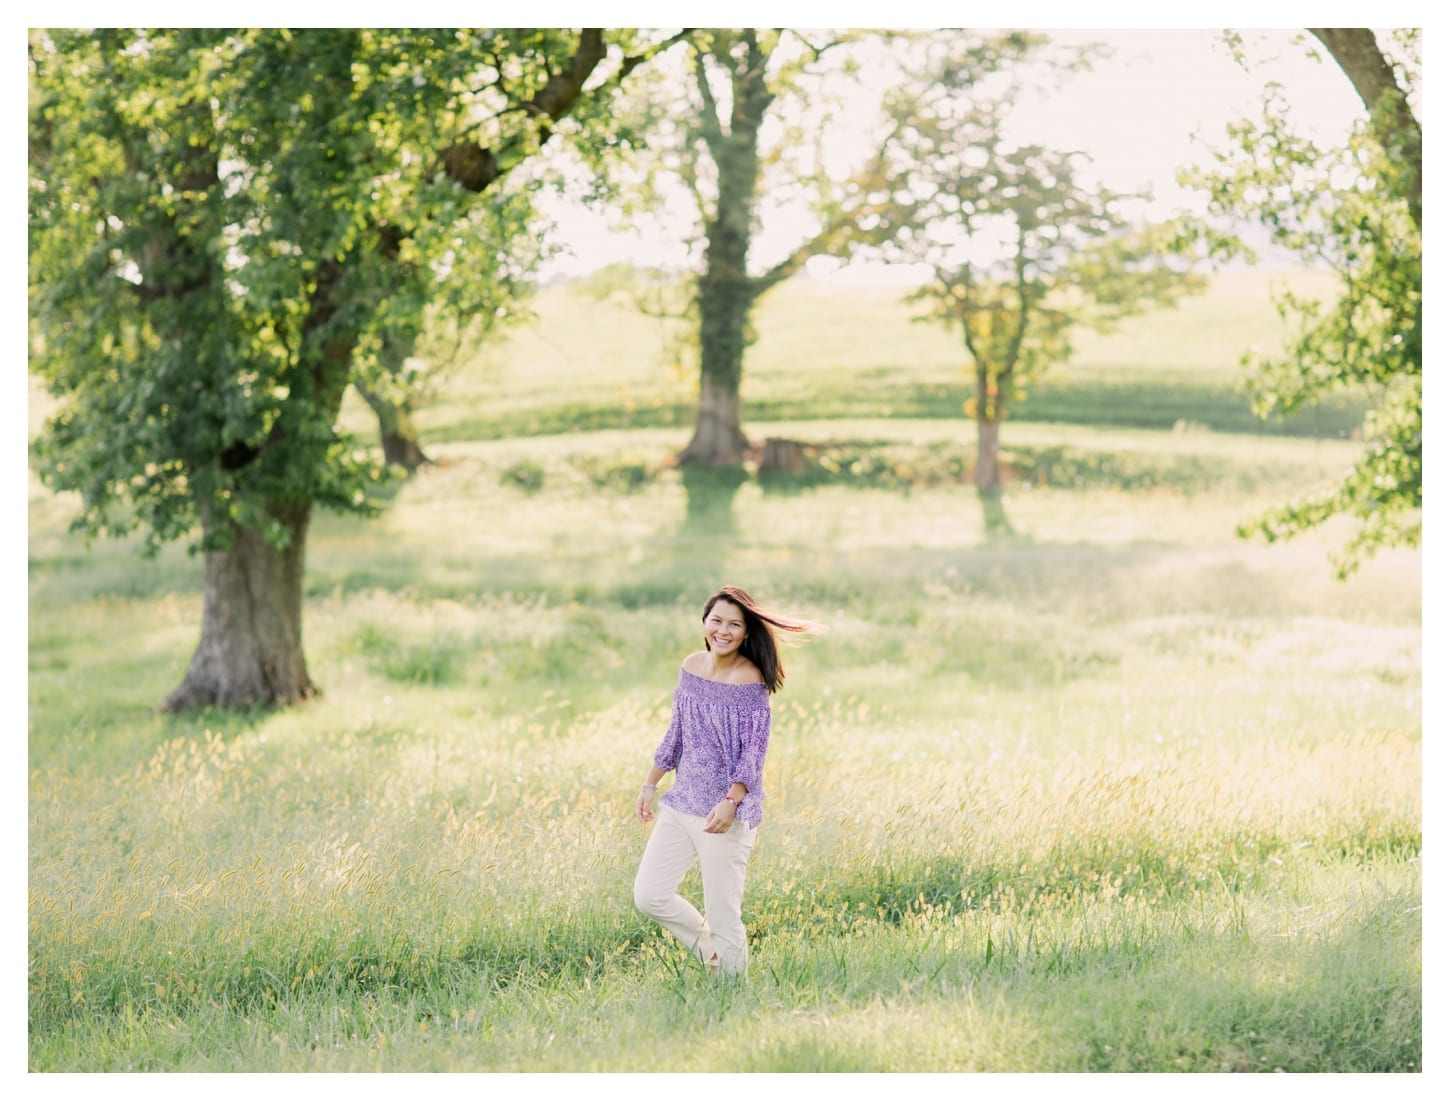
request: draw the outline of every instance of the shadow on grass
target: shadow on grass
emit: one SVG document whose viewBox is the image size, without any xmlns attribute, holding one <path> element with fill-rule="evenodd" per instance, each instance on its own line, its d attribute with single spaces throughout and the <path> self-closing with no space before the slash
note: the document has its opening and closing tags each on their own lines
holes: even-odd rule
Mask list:
<svg viewBox="0 0 1450 1101">
<path fill-rule="evenodd" d="M 1286 418 L 1266 420 L 1255 414 L 1248 398 L 1230 378 L 1197 380 L 1174 371 L 1147 368 L 1069 369 L 1036 385 L 1013 410 L 1016 421 L 1166 430 L 1186 421 L 1216 432 L 1346 439 L 1361 426 L 1371 402 L 1363 395 L 1345 396 Z M 900 384 L 904 372 L 895 366 L 844 374 L 831 388 L 807 396 L 746 400 L 741 411 L 746 422 L 879 418 L 958 420 L 973 391 L 971 382 Z M 427 434 L 434 443 L 691 425 L 695 407 L 687 402 L 663 402 L 626 408 L 616 404 L 577 402 L 545 408 L 518 410 L 494 417 L 471 417 L 440 426 Z"/>
<path fill-rule="evenodd" d="M 709 539 L 718 545 L 719 540 L 713 537 L 729 536 L 735 533 L 734 503 L 741 486 L 750 478 L 742 465 L 711 466 L 694 462 L 681 468 L 681 476 L 687 498 L 686 511 L 681 534 L 689 537 Z"/>
</svg>

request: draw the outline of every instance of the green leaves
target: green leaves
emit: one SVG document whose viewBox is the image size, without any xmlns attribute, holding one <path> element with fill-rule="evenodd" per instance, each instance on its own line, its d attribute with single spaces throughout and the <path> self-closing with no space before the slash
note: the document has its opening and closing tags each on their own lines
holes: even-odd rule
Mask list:
<svg viewBox="0 0 1450 1101">
<path fill-rule="evenodd" d="M 427 327 L 485 329 L 511 313 L 522 280 L 544 254 L 528 192 L 499 182 L 540 148 L 607 50 L 598 32 L 545 29 L 442 31 L 415 29 L 35 31 L 30 38 L 31 104 L 30 242 L 33 367 L 59 402 L 60 413 L 32 451 L 41 478 L 83 498 L 79 527 L 98 534 L 145 528 L 157 542 L 184 536 L 204 517 L 208 525 L 255 527 L 272 539 L 277 502 L 310 502 L 364 512 L 379 471 L 334 425 L 343 393 L 352 378 L 386 375 L 383 348 L 416 345 Z M 466 148 L 490 173 L 464 184 L 450 175 L 443 153 Z M 416 397 L 427 382 L 417 360 L 391 379 L 395 388 Z"/>
<path fill-rule="evenodd" d="M 1288 414 L 1346 390 L 1369 391 L 1379 403 L 1363 427 L 1370 446 L 1365 456 L 1339 484 L 1309 499 L 1285 505 L 1242 530 L 1272 539 L 1284 538 L 1345 513 L 1355 519 L 1355 533 L 1336 558 L 1335 571 L 1343 578 L 1377 548 L 1419 542 L 1422 495 L 1422 244 L 1419 223 L 1420 129 L 1408 107 L 1419 89 L 1418 33 L 1410 37 L 1409 61 L 1393 69 L 1405 86 L 1385 88 L 1369 115 L 1342 146 L 1324 146 L 1294 129 L 1293 109 L 1276 86 L 1267 88 L 1261 117 L 1228 128 L 1235 147 L 1218 155 L 1218 169 L 1185 174 L 1184 179 L 1205 192 L 1212 213 L 1235 224 L 1256 223 L 1268 229 L 1272 242 L 1308 265 L 1329 268 L 1340 278 L 1340 296 L 1330 304 L 1281 293 L 1276 302 L 1296 334 L 1281 354 L 1249 353 L 1245 359 L 1255 372 L 1249 388 L 1261 416 Z M 1334 45 L 1346 39 L 1373 50 L 1363 31 L 1314 32 Z M 1360 58 L 1361 65 L 1384 76 L 1391 71 L 1385 57 Z M 1234 243 L 1219 237 L 1210 250 L 1217 258 L 1234 255 Z M 1346 70 L 1360 87 L 1363 73 Z"/>
</svg>

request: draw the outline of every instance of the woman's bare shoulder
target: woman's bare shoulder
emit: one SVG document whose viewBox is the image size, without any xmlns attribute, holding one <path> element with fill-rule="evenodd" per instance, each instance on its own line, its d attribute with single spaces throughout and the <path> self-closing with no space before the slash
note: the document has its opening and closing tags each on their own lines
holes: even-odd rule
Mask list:
<svg viewBox="0 0 1450 1101">
<path fill-rule="evenodd" d="M 755 664 L 745 659 L 730 670 L 730 683 L 745 684 L 764 683 L 763 676 Z"/>
<path fill-rule="evenodd" d="M 686 671 L 699 676 L 703 668 L 703 663 L 707 660 L 709 656 L 707 651 L 701 650 L 690 654 L 684 659 L 681 667 Z"/>
</svg>

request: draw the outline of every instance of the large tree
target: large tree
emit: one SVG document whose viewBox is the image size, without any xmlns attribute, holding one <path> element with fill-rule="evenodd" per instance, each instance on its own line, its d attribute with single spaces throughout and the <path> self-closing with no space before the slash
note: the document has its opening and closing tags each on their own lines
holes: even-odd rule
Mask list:
<svg viewBox="0 0 1450 1101">
<path fill-rule="evenodd" d="M 1380 36 L 1368 29 L 1314 29 L 1312 33 L 1348 77 L 1367 111 L 1344 143 L 1325 143 L 1296 126 L 1295 106 L 1277 84 L 1266 89 L 1261 115 L 1230 126 L 1231 146 L 1217 154 L 1217 167 L 1184 173 L 1184 181 L 1204 189 L 1213 215 L 1266 227 L 1274 244 L 1309 265 L 1330 270 L 1338 277 L 1339 295 L 1331 303 L 1279 293 L 1279 309 L 1295 335 L 1283 351 L 1255 352 L 1245 358 L 1255 368 L 1252 389 L 1257 409 L 1266 417 L 1291 413 L 1345 390 L 1368 391 L 1375 401 L 1363 427 L 1368 446 L 1355 467 L 1338 483 L 1276 509 L 1240 530 L 1273 540 L 1288 537 L 1344 514 L 1354 519 L 1354 532 L 1335 558 L 1335 573 L 1344 578 L 1381 546 L 1419 544 L 1422 506 L 1422 133 L 1416 113 L 1420 82 L 1419 31 L 1407 30 Z M 1210 237 L 1219 256 L 1252 254 L 1240 240 Z"/>
<path fill-rule="evenodd" d="M 1045 148 L 1014 128 L 1014 111 L 1028 79 L 1059 79 L 1087 62 L 1095 50 L 1058 52 L 1042 34 L 1016 33 L 961 39 L 886 99 L 894 127 L 874 168 L 877 211 L 890 230 L 889 256 L 924 266 L 931 278 L 908 296 L 923 307 L 922 319 L 936 321 L 959 333 L 976 389 L 966 408 L 977 426 L 975 481 L 988 529 L 1009 529 L 1003 505 L 1000 428 L 1012 404 L 1046 369 L 1069 361 L 1076 329 L 1108 329 L 1130 315 L 1171 304 L 1203 285 L 1168 251 L 1168 234 L 1139 222 L 1134 209 L 1147 195 L 1120 193 L 1084 180 L 1085 155 Z"/>
<path fill-rule="evenodd" d="M 529 198 L 502 185 L 572 113 L 606 114 L 607 72 L 630 68 L 602 30 L 249 30 L 35 31 L 30 39 L 30 236 L 33 367 L 58 400 L 58 411 L 32 452 L 38 473 L 51 487 L 79 494 L 78 528 L 94 534 L 146 531 L 149 546 L 198 532 L 205 573 L 200 643 L 168 706 L 283 704 L 312 694 L 301 641 L 304 550 L 314 505 L 365 511 L 379 469 L 335 425 L 340 403 L 359 363 L 385 347 L 390 334 L 413 331 L 446 284 L 448 271 L 531 231 Z"/>
</svg>

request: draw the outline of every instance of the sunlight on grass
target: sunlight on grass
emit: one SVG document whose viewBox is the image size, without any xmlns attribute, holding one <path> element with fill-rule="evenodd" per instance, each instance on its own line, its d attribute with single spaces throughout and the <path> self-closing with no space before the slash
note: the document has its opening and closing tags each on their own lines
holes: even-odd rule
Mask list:
<svg viewBox="0 0 1450 1101">
<path fill-rule="evenodd" d="M 950 344 L 896 318 L 856 349 L 832 326 L 870 297 L 800 286 L 767 317 L 780 376 L 758 384 L 777 409 L 815 393 L 821 407 L 757 429 L 813 444 L 822 463 L 808 478 L 715 493 L 711 527 L 670 456 L 686 439 L 682 423 L 582 432 L 579 409 L 629 393 L 638 417 L 688 394 L 623 315 L 600 327 L 596 375 L 577 375 L 592 334 L 544 325 L 515 337 L 513 358 L 459 377 L 455 400 L 430 411 L 434 464 L 394 492 L 375 521 L 318 515 L 309 538 L 304 643 L 319 697 L 287 712 L 162 714 L 155 707 L 181 678 L 198 639 L 201 563 L 179 547 L 139 560 L 135 540 L 89 547 L 65 530 L 75 504 L 30 485 L 28 952 L 29 1064 L 31 1071 L 1419 1071 L 1421 1064 L 1421 553 L 1387 551 L 1338 584 L 1326 564 L 1339 527 L 1271 547 L 1236 539 L 1234 525 L 1275 501 L 1332 479 L 1360 452 L 1357 441 L 1204 431 L 1193 407 L 1172 427 L 1008 422 L 1010 537 L 988 537 L 969 477 L 975 439 L 961 416 L 884 417 L 875 407 L 956 384 Z M 766 811 L 744 907 L 754 957 L 746 984 L 716 985 L 632 906 L 630 883 L 648 831 L 631 817 L 633 794 L 666 722 L 677 663 L 698 645 L 699 599 L 726 580 L 829 629 L 784 653 L 789 678 L 775 706 Z M 1109 373 L 1178 345 L 1147 330 L 1088 347 Z M 1230 333 L 1176 369 L 1231 392 Z M 1227 286 L 1194 322 L 1265 307 L 1246 290 Z"/>
</svg>

